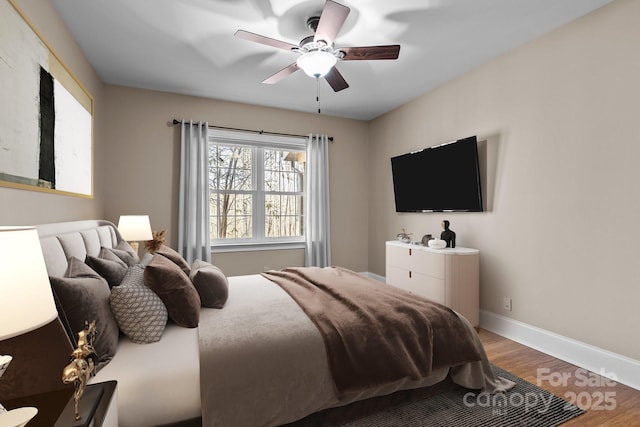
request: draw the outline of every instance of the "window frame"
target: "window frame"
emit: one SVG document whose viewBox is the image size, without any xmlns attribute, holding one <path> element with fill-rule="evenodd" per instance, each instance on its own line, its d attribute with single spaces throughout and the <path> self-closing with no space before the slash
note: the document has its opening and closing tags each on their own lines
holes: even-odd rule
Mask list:
<svg viewBox="0 0 640 427">
<path fill-rule="evenodd" d="M 256 194 L 252 211 L 252 227 L 254 232 L 260 236 L 249 239 L 217 239 L 211 238 L 211 249 L 212 253 L 221 252 L 231 252 L 304 248 L 305 243 L 304 228 L 302 237 L 268 238 L 264 237 L 265 208 L 264 204 L 266 192 L 264 188 L 264 165 L 256 159 L 257 154 L 254 150 L 254 156 L 252 169 L 254 184 L 254 190 L 246 193 Z M 301 137 L 256 133 L 213 128 L 208 131 L 207 140 L 208 146 L 220 143 L 251 145 L 262 149 L 286 149 L 306 152 L 307 144 L 307 138 Z M 304 200 L 306 196 L 306 185 L 304 185 L 300 193 Z M 306 163 L 305 165 L 305 181 L 306 179 Z M 303 210 L 302 214 L 303 220 L 305 216 Z"/>
</svg>

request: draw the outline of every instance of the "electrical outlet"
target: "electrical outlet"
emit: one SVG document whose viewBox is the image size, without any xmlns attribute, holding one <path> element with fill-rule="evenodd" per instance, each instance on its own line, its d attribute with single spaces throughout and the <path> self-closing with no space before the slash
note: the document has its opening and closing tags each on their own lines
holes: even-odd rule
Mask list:
<svg viewBox="0 0 640 427">
<path fill-rule="evenodd" d="M 511 298 L 507 297 L 503 297 L 503 308 L 508 311 L 512 311 L 512 302 Z"/>
</svg>

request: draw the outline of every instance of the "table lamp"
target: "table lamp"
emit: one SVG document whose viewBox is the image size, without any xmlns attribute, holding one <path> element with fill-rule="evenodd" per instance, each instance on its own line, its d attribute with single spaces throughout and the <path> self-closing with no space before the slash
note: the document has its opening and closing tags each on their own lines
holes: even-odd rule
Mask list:
<svg viewBox="0 0 640 427">
<path fill-rule="evenodd" d="M 152 232 L 148 215 L 121 215 L 118 224 L 118 229 L 123 239 L 127 241 L 136 252 L 138 252 L 138 242 L 152 240 Z"/>
<path fill-rule="evenodd" d="M 24 334 L 46 325 L 57 317 L 57 312 L 37 231 L 34 227 L 16 227 L 0 226 L 0 341 Z M 0 403 L 0 427 L 23 426 L 37 414 L 37 409 L 31 407 L 14 409 L 8 412 Z M 7 368 L 12 358 L 8 355 L 0 355 L 0 378 Z"/>
</svg>

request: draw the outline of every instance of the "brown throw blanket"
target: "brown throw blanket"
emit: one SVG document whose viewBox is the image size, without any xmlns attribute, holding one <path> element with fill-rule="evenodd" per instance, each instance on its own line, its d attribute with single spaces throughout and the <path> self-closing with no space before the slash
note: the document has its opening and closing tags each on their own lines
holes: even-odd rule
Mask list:
<svg viewBox="0 0 640 427">
<path fill-rule="evenodd" d="M 421 298 L 397 288 L 363 276 L 350 270 L 338 267 L 301 267 L 261 273 L 267 278 L 282 287 L 299 305 L 317 327 L 323 338 L 338 398 L 349 392 L 354 392 L 406 378 L 414 380 L 424 378 L 434 369 L 479 360 L 480 356 L 469 331 L 455 313 L 446 306 Z"/>
</svg>

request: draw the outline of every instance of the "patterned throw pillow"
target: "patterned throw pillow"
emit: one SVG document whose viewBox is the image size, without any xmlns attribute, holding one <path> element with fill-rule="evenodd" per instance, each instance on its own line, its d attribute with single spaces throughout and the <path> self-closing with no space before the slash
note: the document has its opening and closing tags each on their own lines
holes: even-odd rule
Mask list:
<svg viewBox="0 0 640 427">
<path fill-rule="evenodd" d="M 168 315 L 165 305 L 155 292 L 144 285 L 144 268 L 138 264 L 129 268 L 121 284 L 112 288 L 110 299 L 111 308 L 120 330 L 135 343 L 152 343 L 160 340 L 166 326 Z"/>
</svg>

